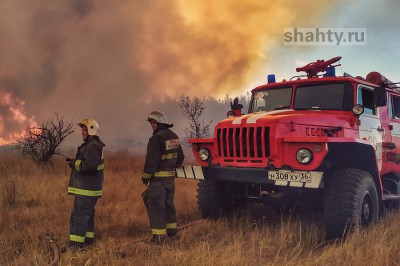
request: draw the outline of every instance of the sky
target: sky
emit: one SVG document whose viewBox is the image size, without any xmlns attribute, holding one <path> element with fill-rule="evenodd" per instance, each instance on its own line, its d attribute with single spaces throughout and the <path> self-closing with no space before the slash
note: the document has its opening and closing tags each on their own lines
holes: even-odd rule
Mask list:
<svg viewBox="0 0 400 266">
<path fill-rule="evenodd" d="M 375 1 L 349 0 L 316 1 L 306 0 L 295 1 L 283 0 L 268 1 L 262 0 L 188 0 L 114 0 L 76 0 L 64 1 L 42 0 L 0 0 L 0 145 L 9 143 L 16 139 L 27 125 L 40 124 L 56 112 L 68 119 L 77 122 L 86 117 L 96 118 L 100 125 L 100 133 L 105 143 L 115 147 L 127 145 L 139 146 L 146 143 L 152 132 L 146 120 L 147 114 L 154 110 L 164 111 L 181 137 L 184 119 L 176 104 L 183 95 L 222 98 L 228 95 L 234 97 L 250 91 L 253 87 L 265 83 L 268 74 L 276 74 L 278 80 L 287 79 L 297 74 L 295 68 L 316 60 L 342 56 L 337 74 L 349 73 L 354 76 L 365 76 L 372 71 L 378 71 L 394 82 L 400 80 L 398 65 L 400 55 L 399 48 L 398 15 L 400 3 L 394 0 Z M 326 28 L 343 29 L 356 28 L 365 30 L 366 42 L 362 45 L 284 45 L 284 30 L 290 28 Z M 226 114 L 205 112 L 205 119 L 218 120 Z M 81 140 L 78 131 L 70 137 L 70 142 L 77 146 Z"/>
</svg>

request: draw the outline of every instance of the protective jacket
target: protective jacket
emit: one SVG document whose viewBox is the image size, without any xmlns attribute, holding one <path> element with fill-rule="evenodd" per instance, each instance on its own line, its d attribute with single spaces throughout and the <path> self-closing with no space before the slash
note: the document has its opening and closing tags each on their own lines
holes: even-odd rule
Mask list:
<svg viewBox="0 0 400 266">
<path fill-rule="evenodd" d="M 104 163 L 103 148 L 105 145 L 97 135 L 86 139 L 84 143 L 79 147 L 76 155 L 76 159 L 72 159 L 69 163 L 69 165 L 72 169 L 68 187 L 68 194 L 95 197 L 102 197 L 102 192 L 104 173 Z"/>
<path fill-rule="evenodd" d="M 143 178 L 154 180 L 160 180 L 174 178 L 175 176 L 175 168 L 180 167 L 183 162 L 184 158 L 183 151 L 179 143 L 179 139 L 177 135 L 173 132 L 166 126 L 160 123 L 158 129 L 153 132 L 153 136 L 149 140 L 147 148 L 147 152 L 146 159 L 143 172 Z"/>
</svg>

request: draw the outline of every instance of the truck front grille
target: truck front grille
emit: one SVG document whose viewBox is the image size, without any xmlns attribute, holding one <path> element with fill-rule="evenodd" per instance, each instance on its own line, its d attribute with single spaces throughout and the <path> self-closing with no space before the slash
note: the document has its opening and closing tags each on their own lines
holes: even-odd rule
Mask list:
<svg viewBox="0 0 400 266">
<path fill-rule="evenodd" d="M 269 127 L 230 127 L 226 128 L 217 128 L 217 135 L 218 153 L 219 157 L 227 159 L 234 159 L 238 161 L 245 161 L 249 159 L 264 158 L 270 156 L 269 134 Z"/>
</svg>

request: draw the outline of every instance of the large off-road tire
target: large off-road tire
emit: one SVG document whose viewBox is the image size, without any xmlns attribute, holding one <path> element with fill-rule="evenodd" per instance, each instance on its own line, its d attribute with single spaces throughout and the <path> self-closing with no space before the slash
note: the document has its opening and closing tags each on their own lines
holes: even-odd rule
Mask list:
<svg viewBox="0 0 400 266">
<path fill-rule="evenodd" d="M 235 210 L 246 205 L 245 187 L 235 186 L 229 186 L 224 183 L 218 183 L 214 181 L 207 180 L 203 180 L 199 182 L 197 191 L 198 193 L 197 197 L 198 199 L 198 207 L 201 213 L 202 218 L 213 219 L 217 219 L 223 215 L 227 215 L 231 213 Z"/>
<path fill-rule="evenodd" d="M 197 199 L 198 197 L 198 207 L 201 213 L 202 218 L 211 219 L 216 219 L 220 217 L 223 209 L 223 202 L 222 198 L 220 194 L 220 190 L 217 183 L 213 181 L 203 180 L 198 183 L 197 193 L 198 192 Z"/>
<path fill-rule="evenodd" d="M 326 236 L 327 239 L 334 239 L 344 237 L 356 227 L 366 227 L 374 223 L 379 218 L 379 205 L 377 191 L 375 184 L 372 177 L 368 172 L 356 169 L 338 169 L 325 180 L 324 213 Z"/>
</svg>

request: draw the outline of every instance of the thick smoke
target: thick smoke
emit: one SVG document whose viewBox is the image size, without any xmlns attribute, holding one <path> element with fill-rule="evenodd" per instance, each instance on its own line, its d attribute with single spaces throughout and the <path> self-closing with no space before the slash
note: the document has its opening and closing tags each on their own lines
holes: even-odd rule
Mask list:
<svg viewBox="0 0 400 266">
<path fill-rule="evenodd" d="M 9 93 L 26 103 L 23 110 L 28 122 L 30 117 L 36 117 L 38 122 L 46 120 L 55 112 L 76 121 L 86 117 L 93 117 L 99 121 L 105 142 L 112 145 L 139 145 L 146 143 L 151 131 L 145 120 L 148 113 L 153 110 L 164 111 L 175 124 L 184 122 L 177 103 L 181 94 L 221 97 L 227 94 L 237 96 L 254 76 L 260 59 L 268 58 L 268 48 L 275 42 L 282 42 L 283 28 L 292 26 L 296 22 L 304 23 L 317 21 L 329 7 L 326 2 L 305 1 L 289 2 L 285 0 L 269 1 L 252 0 L 248 1 L 234 0 L 212 1 L 155 0 L 151 1 L 138 0 L 130 1 L 87 0 L 53 1 L 5 0 L 0 2 L 0 97 Z M 5 138 L 11 133 L 19 130 L 5 120 L 10 119 L 6 106 L 0 104 L 0 137 Z M 225 114 L 225 110 L 209 119 L 218 119 Z M 313 6 L 313 16 L 309 15 L 308 5 Z M 74 144 L 79 143 L 79 134 L 75 134 Z M 177 101 L 169 101 L 167 97 L 171 97 Z M 185 127 L 181 125 L 177 130 Z"/>
</svg>

